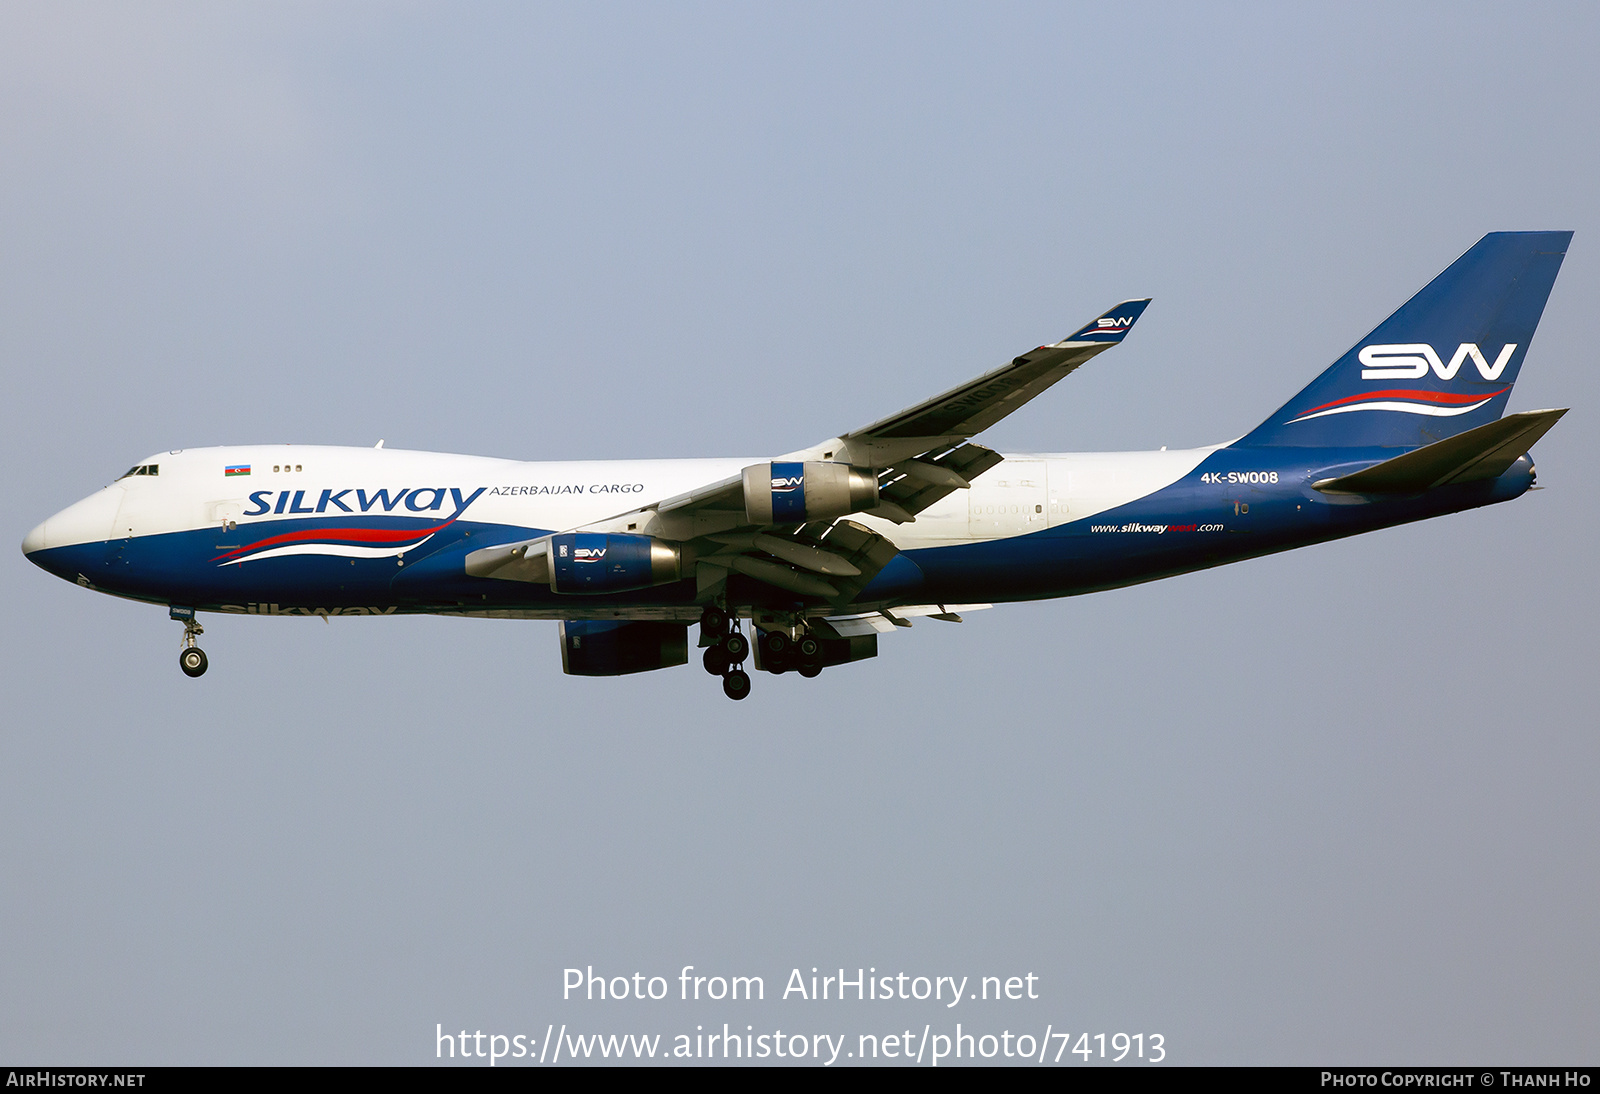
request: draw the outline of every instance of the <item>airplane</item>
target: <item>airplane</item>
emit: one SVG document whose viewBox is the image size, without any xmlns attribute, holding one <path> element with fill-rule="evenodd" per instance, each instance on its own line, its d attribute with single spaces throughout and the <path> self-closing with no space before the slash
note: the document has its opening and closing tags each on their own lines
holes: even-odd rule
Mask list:
<svg viewBox="0 0 1600 1094">
<path fill-rule="evenodd" d="M 753 669 L 804 675 L 877 656 L 878 638 L 921 618 L 952 622 L 989 606 L 1104 591 L 1512 499 L 1536 484 L 1530 448 L 1567 410 L 1504 411 L 1573 233 L 1500 231 L 1487 235 L 1263 422 L 1233 442 L 1177 451 L 1002 455 L 972 439 L 1126 337 L 1150 301 L 1126 300 L 1059 341 L 1026 351 L 1002 367 L 872 424 L 783 455 L 743 459 L 530 462 L 390 449 L 271 445 L 174 450 L 147 456 L 114 482 L 37 525 L 22 542 L 25 556 L 47 571 L 89 589 L 164 606 L 184 627 L 179 667 L 192 678 L 207 672 L 199 613 L 310 617 L 414 614 L 558 620 L 563 671 L 574 676 L 614 676 L 687 664 L 692 624 L 702 665 L 736 701 L 749 695 Z"/>
</svg>

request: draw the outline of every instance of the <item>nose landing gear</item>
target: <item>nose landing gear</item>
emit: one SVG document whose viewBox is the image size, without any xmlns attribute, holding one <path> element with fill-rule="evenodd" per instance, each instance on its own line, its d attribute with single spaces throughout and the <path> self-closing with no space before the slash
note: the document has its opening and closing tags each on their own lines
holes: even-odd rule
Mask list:
<svg viewBox="0 0 1600 1094">
<path fill-rule="evenodd" d="M 203 650 L 196 646 L 186 648 L 180 652 L 180 667 L 185 674 L 192 678 L 196 678 L 204 674 L 208 666 L 208 659 Z"/>
<path fill-rule="evenodd" d="M 204 627 L 197 621 L 194 609 L 172 607 L 168 609 L 170 618 L 185 623 L 183 648 L 180 652 L 180 668 L 187 677 L 197 678 L 204 674 L 208 667 L 208 658 L 196 643 L 196 637 L 204 633 Z"/>
</svg>

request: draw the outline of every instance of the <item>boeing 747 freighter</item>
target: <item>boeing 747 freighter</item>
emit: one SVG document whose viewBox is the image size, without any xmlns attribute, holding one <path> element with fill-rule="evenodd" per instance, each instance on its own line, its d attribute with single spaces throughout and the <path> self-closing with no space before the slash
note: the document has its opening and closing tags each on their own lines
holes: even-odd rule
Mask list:
<svg viewBox="0 0 1600 1094">
<path fill-rule="evenodd" d="M 192 678 L 207 671 L 199 613 L 329 617 L 418 613 L 559 620 L 563 670 L 581 676 L 617 675 L 687 664 L 693 624 L 701 662 L 735 700 L 751 691 L 746 668 L 805 675 L 876 656 L 878 637 L 921 618 L 954 622 L 977 608 L 1106 590 L 1512 499 L 1535 484 L 1530 448 L 1566 410 L 1505 411 L 1570 238 L 1571 232 L 1490 233 L 1256 428 L 1234 442 L 1181 451 L 1000 455 L 973 438 L 1128 336 L 1149 301 L 1124 301 L 1066 337 L 909 409 L 794 452 L 752 458 L 613 462 L 533 462 L 385 449 L 267 445 L 164 451 L 141 460 L 113 483 L 40 523 L 22 546 L 37 566 L 85 588 L 162 606 L 185 627 L 179 666 Z"/>
</svg>

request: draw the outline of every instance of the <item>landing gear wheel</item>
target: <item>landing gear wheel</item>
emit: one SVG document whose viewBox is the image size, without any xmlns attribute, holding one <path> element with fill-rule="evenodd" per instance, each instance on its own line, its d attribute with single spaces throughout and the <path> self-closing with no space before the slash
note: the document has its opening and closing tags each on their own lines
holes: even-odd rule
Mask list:
<svg viewBox="0 0 1600 1094">
<path fill-rule="evenodd" d="M 786 658 L 789 652 L 791 643 L 788 635 L 781 631 L 771 631 L 762 636 L 763 650 L 765 657 L 777 663 L 782 663 Z"/>
<path fill-rule="evenodd" d="M 728 616 L 714 605 L 708 605 L 704 609 L 700 620 L 700 624 L 703 634 L 715 637 L 725 634 L 728 628 L 729 622 Z"/>
<path fill-rule="evenodd" d="M 202 650 L 196 645 L 196 639 L 204 633 L 204 627 L 197 619 L 194 609 L 180 606 L 169 606 L 169 615 L 172 620 L 184 622 L 183 646 L 180 652 L 180 669 L 189 677 L 196 678 L 204 674 L 208 666 L 208 659 Z"/>
<path fill-rule="evenodd" d="M 729 698 L 737 701 L 745 698 L 750 694 L 751 684 L 749 676 L 741 670 L 736 669 L 727 673 L 723 678 L 723 688 L 725 693 Z"/>
<path fill-rule="evenodd" d="M 735 632 L 727 636 L 722 643 L 722 648 L 731 664 L 736 664 L 743 661 L 749 652 L 749 642 L 742 634 Z M 745 689 L 748 690 L 748 683 Z"/>
<path fill-rule="evenodd" d="M 804 634 L 795 642 L 794 647 L 799 663 L 799 671 L 807 678 L 813 678 L 821 673 L 823 666 L 823 652 L 821 641 L 812 634 Z"/>
<path fill-rule="evenodd" d="M 726 653 L 721 646 L 707 647 L 703 655 L 703 666 L 708 673 L 715 676 L 721 676 L 725 674 L 730 666 Z"/>
</svg>

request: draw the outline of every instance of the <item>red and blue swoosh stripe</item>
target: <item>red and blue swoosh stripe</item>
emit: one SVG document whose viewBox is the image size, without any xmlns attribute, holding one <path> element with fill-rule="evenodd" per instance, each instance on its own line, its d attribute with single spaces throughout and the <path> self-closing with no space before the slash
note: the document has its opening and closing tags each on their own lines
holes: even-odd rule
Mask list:
<svg viewBox="0 0 1600 1094">
<path fill-rule="evenodd" d="M 392 557 L 417 547 L 455 522 L 453 518 L 438 525 L 419 529 L 390 529 L 361 527 L 305 529 L 278 534 L 226 552 L 213 558 L 221 565 L 237 564 L 267 558 L 295 555 L 325 555 L 356 558 Z"/>
<path fill-rule="evenodd" d="M 1486 396 L 1481 394 L 1463 394 L 1413 389 L 1386 389 L 1349 396 L 1309 408 L 1284 424 L 1289 424 L 1332 415 L 1360 411 L 1385 411 L 1437 416 L 1456 416 L 1472 412 L 1511 390 L 1508 385 L 1500 390 Z"/>
</svg>

